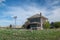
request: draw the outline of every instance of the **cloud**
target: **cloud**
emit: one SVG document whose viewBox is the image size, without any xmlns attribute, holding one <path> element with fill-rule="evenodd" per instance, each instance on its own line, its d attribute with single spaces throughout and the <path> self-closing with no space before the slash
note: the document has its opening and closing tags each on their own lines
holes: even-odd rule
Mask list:
<svg viewBox="0 0 60 40">
<path fill-rule="evenodd" d="M 59 3 L 60 1 L 60 0 L 48 0 L 50 1 L 46 0 L 45 1 L 50 5 L 54 5 Z"/>
<path fill-rule="evenodd" d="M 6 0 L 0 0 L 0 4 L 1 3 Z"/>
<path fill-rule="evenodd" d="M 57 7 L 53 10 L 49 12 L 52 13 L 49 17 L 48 15 L 48 17 L 51 22 L 60 21 L 60 6 L 59 8 Z"/>
<path fill-rule="evenodd" d="M 5 5 L 3 2 L 7 1 L 5 0 L 0 0 L 0 7 L 2 6 L 6 6 Z"/>
<path fill-rule="evenodd" d="M 54 9 L 55 5 L 56 7 L 59 6 L 60 6 L 60 0 L 45 0 L 45 6 L 43 6 L 50 10 L 51 8 L 51 10 Z"/>
<path fill-rule="evenodd" d="M 39 14 L 41 12 L 43 16 L 46 16 L 50 22 L 59 21 L 60 21 L 60 10 L 59 12 L 60 8 L 60 7 L 55 7 L 54 10 L 52 10 L 50 11 L 45 8 L 42 8 L 38 9 L 37 7 L 33 6 L 28 6 L 25 8 L 23 8 L 19 6 L 20 7 L 16 6 L 18 7 L 12 6 L 7 8 L 10 10 L 3 12 L 4 14 L 5 12 L 4 16 L 11 16 L 12 20 L 7 20 L 6 18 L 5 22 L 9 24 L 12 24 L 12 21 L 14 25 L 14 18 L 12 17 L 17 16 L 18 17 L 17 20 L 17 25 L 23 25 L 27 19 L 28 18 L 38 13 Z M 47 14 L 48 14 L 48 15 L 47 16 Z M 3 22 L 4 22 L 4 21 L 3 20 Z M 7 21 L 9 22 L 6 22 Z"/>
<path fill-rule="evenodd" d="M 38 7 L 38 5 L 36 3 L 33 2 L 30 5 L 26 5 L 25 4 L 23 6 L 9 6 L 8 5 L 6 6 L 7 8 L 6 9 L 7 9 L 7 11 L 6 10 L 2 12 L 3 13 L 3 16 L 2 17 L 3 19 L 0 20 L 0 24 L 2 25 L 3 24 L 4 25 L 14 24 L 14 18 L 12 17 L 17 16 L 18 18 L 17 18 L 17 25 L 23 25 L 25 21 L 27 20 L 27 18 L 28 18 L 38 13 L 39 14 L 41 12 L 43 16 L 46 16 L 49 19 L 50 22 L 52 22 L 52 21 L 60 21 L 60 6 L 56 6 L 56 4 L 58 4 L 60 1 L 56 0 L 55 1 L 49 0 L 49 1 L 45 0 L 46 2 L 45 6 L 43 8 L 42 5 Z M 3 1 L 6 1 L 6 0 L 1 1 L 0 3 L 2 3 Z M 48 7 L 52 7 L 53 9 L 50 8 L 48 9 Z M 8 20 L 8 18 L 11 20 Z M 10 19 L 9 17 L 11 17 Z M 5 17 L 8 17 L 8 18 Z M 47 7 L 47 6 L 49 6 Z"/>
<path fill-rule="evenodd" d="M 7 23 L 9 23 L 10 24 L 11 22 L 14 22 L 14 18 L 12 17 L 17 16 L 18 18 L 17 18 L 17 25 L 23 25 L 24 23 L 27 19 L 28 18 L 31 17 L 32 15 L 34 15 L 38 13 L 39 14 L 40 12 L 43 13 L 43 15 L 46 15 L 44 13 L 46 13 L 47 10 L 44 7 L 43 9 L 41 8 L 41 9 L 36 8 L 35 6 L 28 6 L 26 8 L 23 8 L 19 6 L 19 7 L 11 6 L 11 7 L 7 7 L 9 9 L 8 11 L 5 11 L 3 12 L 4 14 L 3 15 L 4 17 L 9 16 L 12 18 L 12 20 L 9 20 L 5 18 L 3 20 L 5 20 L 6 23 L 6 19 L 8 21 Z M 1 22 L 1 23 L 3 23 Z M 3 21 L 4 22 L 4 21 Z"/>
<path fill-rule="evenodd" d="M 15 22 L 8 20 L 7 20 L 3 19 L 5 20 L 0 20 L 0 27 L 2 24 L 3 28 L 4 26 L 8 26 L 12 23 L 13 24 Z"/>
</svg>

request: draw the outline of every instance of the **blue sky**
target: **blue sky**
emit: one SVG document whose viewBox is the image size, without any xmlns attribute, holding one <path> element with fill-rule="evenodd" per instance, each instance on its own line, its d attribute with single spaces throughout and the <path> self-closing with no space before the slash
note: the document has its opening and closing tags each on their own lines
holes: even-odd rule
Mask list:
<svg viewBox="0 0 60 40">
<path fill-rule="evenodd" d="M 17 16 L 18 17 L 17 20 L 17 25 L 21 25 L 24 24 L 25 20 L 26 22 L 28 17 L 29 19 L 29 17 L 38 13 L 39 14 L 41 12 L 43 16 L 47 17 L 51 23 L 53 20 L 53 22 L 58 21 L 60 21 L 60 0 L 0 0 L 0 25 L 3 26 L 7 26 L 11 24 L 14 24 L 14 18 L 12 17 Z"/>
</svg>

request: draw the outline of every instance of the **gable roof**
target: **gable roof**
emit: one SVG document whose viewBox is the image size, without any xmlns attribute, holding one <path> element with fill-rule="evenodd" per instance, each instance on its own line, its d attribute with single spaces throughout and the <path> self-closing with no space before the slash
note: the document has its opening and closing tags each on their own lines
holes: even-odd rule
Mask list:
<svg viewBox="0 0 60 40">
<path fill-rule="evenodd" d="M 37 15 L 34 15 L 29 18 L 28 19 L 40 17 L 40 14 L 35 14 Z M 41 15 L 42 18 L 47 19 L 46 17 L 42 16 Z"/>
</svg>

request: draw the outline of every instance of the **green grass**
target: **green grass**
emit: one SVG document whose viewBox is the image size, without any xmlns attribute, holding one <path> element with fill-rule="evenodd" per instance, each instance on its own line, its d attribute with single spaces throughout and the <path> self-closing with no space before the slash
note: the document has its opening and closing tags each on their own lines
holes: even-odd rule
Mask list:
<svg viewBox="0 0 60 40">
<path fill-rule="evenodd" d="M 23 30 L 19 30 L 11 29 L 0 29 L 0 40 L 60 40 L 60 30 L 56 29 L 55 31 L 55 29 L 45 30 L 38 30 L 40 31 L 36 30 L 32 31 L 26 30 L 28 31 Z"/>
</svg>

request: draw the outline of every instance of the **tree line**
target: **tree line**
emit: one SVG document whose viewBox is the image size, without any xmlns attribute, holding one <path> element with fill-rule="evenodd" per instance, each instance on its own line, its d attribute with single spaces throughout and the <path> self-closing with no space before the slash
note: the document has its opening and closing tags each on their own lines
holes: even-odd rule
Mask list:
<svg viewBox="0 0 60 40">
<path fill-rule="evenodd" d="M 43 27 L 47 29 L 48 28 L 60 28 L 60 22 L 53 22 L 49 23 L 49 21 L 48 21 L 44 23 L 43 26 Z"/>
</svg>

